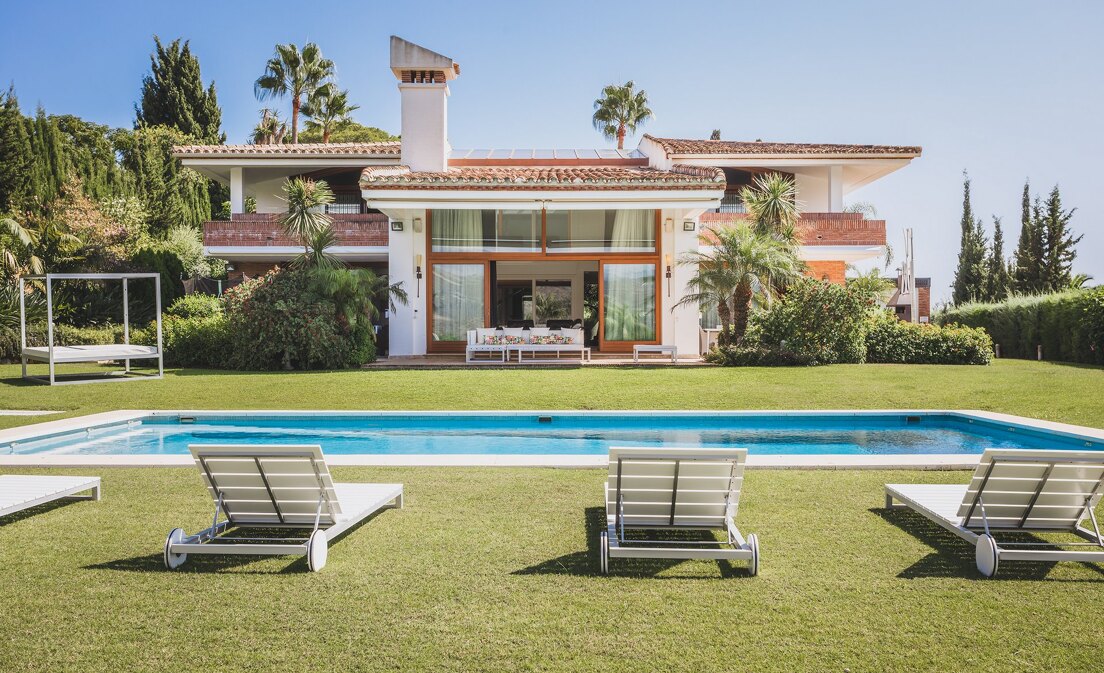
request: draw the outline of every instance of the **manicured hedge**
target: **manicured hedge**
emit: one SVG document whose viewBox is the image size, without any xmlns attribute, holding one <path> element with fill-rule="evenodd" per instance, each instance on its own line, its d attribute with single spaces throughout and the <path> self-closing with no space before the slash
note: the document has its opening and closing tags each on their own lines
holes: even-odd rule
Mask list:
<svg viewBox="0 0 1104 673">
<path fill-rule="evenodd" d="M 943 326 L 902 322 L 887 313 L 870 324 L 866 333 L 867 362 L 877 363 L 924 364 L 959 364 L 980 365 L 989 364 L 993 350 L 993 342 L 984 329 L 955 325 Z"/>
<path fill-rule="evenodd" d="M 1048 360 L 1098 364 L 1104 364 L 1104 286 L 1087 290 L 1077 290 L 1045 295 L 1016 297 L 1001 303 L 973 303 L 950 309 L 935 317 L 943 325 L 955 323 L 984 329 L 1000 347 L 1002 357 L 1035 359 L 1038 345 L 1042 346 L 1044 359 Z"/>
</svg>

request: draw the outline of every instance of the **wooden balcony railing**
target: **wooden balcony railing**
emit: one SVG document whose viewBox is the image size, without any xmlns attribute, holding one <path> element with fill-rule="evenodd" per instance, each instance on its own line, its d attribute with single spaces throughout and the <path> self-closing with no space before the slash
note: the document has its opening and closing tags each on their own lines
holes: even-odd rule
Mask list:
<svg viewBox="0 0 1104 673">
<path fill-rule="evenodd" d="M 299 246 L 298 242 L 284 235 L 278 222 L 279 214 L 269 213 L 233 214 L 230 221 L 210 221 L 205 223 L 203 229 L 203 243 L 208 247 L 271 246 Z M 389 220 L 385 215 L 378 213 L 358 214 L 330 214 L 339 246 L 360 246 L 383 247 L 388 246 Z"/>
</svg>

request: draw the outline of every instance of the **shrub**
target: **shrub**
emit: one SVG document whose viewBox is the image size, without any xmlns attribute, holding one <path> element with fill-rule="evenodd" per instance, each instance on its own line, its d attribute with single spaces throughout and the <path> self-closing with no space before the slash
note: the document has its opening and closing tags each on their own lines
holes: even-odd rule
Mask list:
<svg viewBox="0 0 1104 673">
<path fill-rule="evenodd" d="M 971 303 L 950 309 L 937 316 L 936 320 L 941 324 L 955 323 L 984 329 L 1000 347 L 1002 356 L 1016 358 L 1035 359 L 1037 347 L 1041 345 L 1045 359 L 1096 364 L 1104 364 L 1104 286 L 1087 290 L 1074 290 L 1044 295 L 1015 297 L 1000 303 Z"/>
<path fill-rule="evenodd" d="M 223 312 L 222 300 L 215 296 L 203 294 L 192 294 L 176 299 L 166 311 L 167 315 L 182 318 L 206 318 Z"/>
<path fill-rule="evenodd" d="M 225 294 L 227 326 L 231 341 L 230 355 L 227 363 L 231 368 L 261 370 L 292 369 L 330 369 L 361 365 L 375 358 L 372 327 L 366 320 L 358 321 L 356 328 L 351 328 L 339 314 L 333 302 L 318 296 L 311 289 L 310 272 L 276 269 L 263 276 L 238 285 Z"/>
<path fill-rule="evenodd" d="M 865 326 L 871 305 L 870 298 L 858 290 L 809 278 L 804 278 L 792 284 L 783 296 L 767 310 L 754 314 L 744 345 L 756 347 L 779 353 L 787 353 L 804 364 L 860 363 L 865 360 Z"/>
<path fill-rule="evenodd" d="M 761 346 L 751 346 L 741 345 L 715 348 L 705 355 L 704 359 L 708 362 L 724 366 L 804 366 L 812 364 L 808 358 L 786 350 L 765 348 Z"/>
<path fill-rule="evenodd" d="M 223 313 L 219 312 L 210 315 L 181 317 L 170 315 L 165 317 L 163 324 L 163 342 L 166 363 L 174 366 L 220 368 L 225 366 L 227 349 L 232 342 L 227 318 Z"/>
<path fill-rule="evenodd" d="M 872 321 L 866 333 L 867 362 L 911 364 L 946 364 L 979 365 L 989 364 L 992 356 L 993 341 L 983 329 L 957 325 L 947 325 L 917 324 L 901 322 L 887 312 Z"/>
</svg>

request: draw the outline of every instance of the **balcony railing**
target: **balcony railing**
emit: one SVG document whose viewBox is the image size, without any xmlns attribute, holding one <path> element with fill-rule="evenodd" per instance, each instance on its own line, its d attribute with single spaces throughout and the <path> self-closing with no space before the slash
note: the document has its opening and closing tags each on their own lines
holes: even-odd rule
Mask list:
<svg viewBox="0 0 1104 673">
<path fill-rule="evenodd" d="M 822 213 L 808 212 L 802 214 L 798 227 L 802 244 L 809 246 L 819 245 L 832 246 L 881 246 L 886 244 L 886 224 L 884 220 L 865 219 L 863 213 Z M 746 214 L 736 213 L 703 213 L 700 220 L 703 227 L 720 227 L 737 222 L 746 218 Z"/>
<path fill-rule="evenodd" d="M 204 245 L 209 247 L 298 246 L 298 242 L 284 235 L 278 220 L 281 215 L 274 213 L 245 213 L 232 215 L 230 221 L 212 221 L 204 223 L 203 232 Z M 387 216 L 379 213 L 329 213 L 339 246 L 357 246 L 384 247 L 388 245 L 389 222 Z"/>
</svg>

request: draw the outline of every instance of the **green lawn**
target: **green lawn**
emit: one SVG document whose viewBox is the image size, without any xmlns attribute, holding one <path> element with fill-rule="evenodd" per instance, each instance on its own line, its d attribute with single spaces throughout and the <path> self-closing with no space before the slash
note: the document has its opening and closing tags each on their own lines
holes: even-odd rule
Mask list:
<svg viewBox="0 0 1104 673">
<path fill-rule="evenodd" d="M 1100 669 L 1102 565 L 1004 564 L 996 580 L 978 579 L 972 548 L 909 512 L 882 512 L 882 484 L 888 481 L 966 482 L 966 472 L 788 471 L 754 470 L 748 474 L 739 516 L 741 529 L 759 534 L 764 550 L 760 577 L 709 562 L 615 564 L 612 577 L 596 575 L 596 535 L 601 522 L 601 471 L 497 468 L 336 468 L 337 479 L 405 482 L 407 509 L 385 512 L 332 545 L 326 570 L 311 575 L 300 560 L 196 558 L 174 574 L 160 569 L 163 538 L 175 525 L 194 531 L 209 522 L 210 503 L 194 468 L 64 470 L 104 477 L 104 500 L 45 507 L 34 515 L 0 518 L 0 671 L 270 670 L 778 671 L 1084 671 Z M 335 409 L 632 408 L 976 408 L 1104 427 L 1104 369 L 1002 360 L 989 367 L 838 366 L 809 369 L 647 369 L 367 371 L 300 374 L 240 374 L 188 371 L 170 372 L 165 381 L 52 388 L 19 384 L 17 367 L 0 367 L 0 408 L 53 408 L 73 414 L 123 408 L 331 408 Z M 42 420 L 0 418 L 4 425 Z"/>
<path fill-rule="evenodd" d="M 1079 564 L 1004 564 L 995 580 L 978 579 L 971 547 L 907 512 L 881 510 L 884 481 L 966 481 L 963 472 L 755 471 L 748 474 L 738 520 L 743 530 L 760 534 L 764 552 L 760 577 L 709 562 L 618 564 L 609 578 L 595 574 L 603 474 L 596 470 L 485 468 L 337 468 L 340 480 L 402 481 L 406 484 L 407 509 L 386 511 L 331 546 L 328 566 L 315 575 L 294 559 L 193 558 L 177 572 L 161 570 L 163 536 L 177 524 L 193 531 L 209 523 L 210 503 L 194 469 L 96 469 L 104 478 L 104 500 L 52 507 L 34 516 L 0 523 L 0 671 L 301 671 L 404 670 L 495 671 L 1099 671 L 1103 627 L 1099 615 L 1104 568 Z"/>
</svg>

